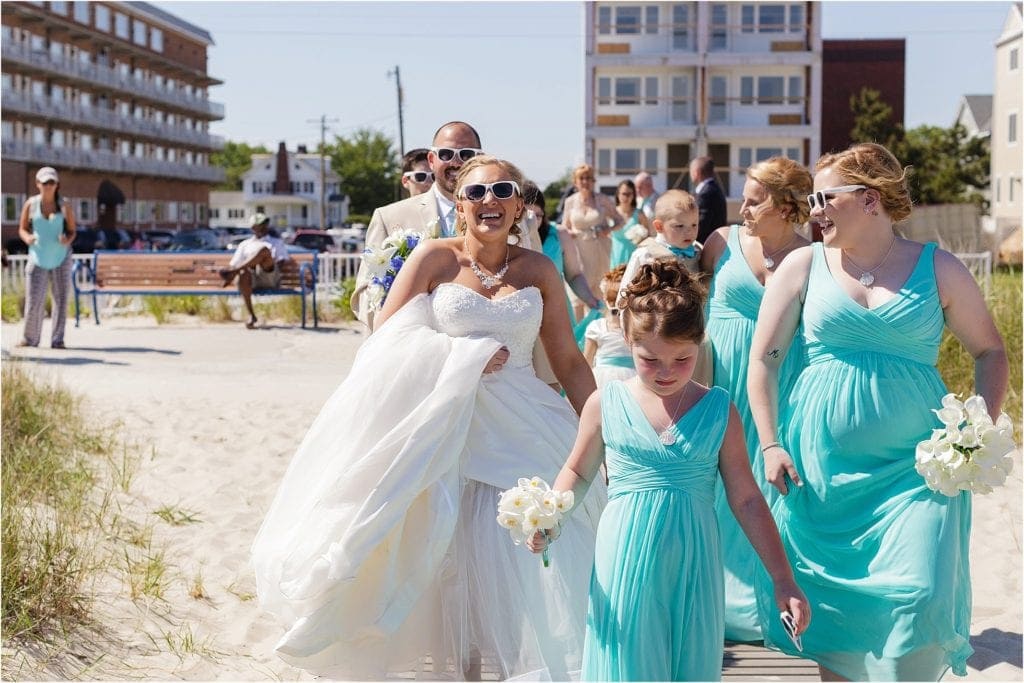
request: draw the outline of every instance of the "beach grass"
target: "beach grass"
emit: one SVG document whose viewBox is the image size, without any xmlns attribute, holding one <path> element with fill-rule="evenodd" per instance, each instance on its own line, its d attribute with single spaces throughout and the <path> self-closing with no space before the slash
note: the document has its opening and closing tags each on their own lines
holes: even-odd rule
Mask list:
<svg viewBox="0 0 1024 683">
<path fill-rule="evenodd" d="M 59 385 L 40 382 L 16 363 L 6 363 L 2 371 L 2 469 L 0 473 L 2 529 L 2 635 L 5 640 L 24 638 L 44 641 L 88 620 L 90 607 L 89 586 L 91 578 L 101 569 L 102 561 L 95 551 L 109 497 L 96 494 L 102 469 L 96 466 L 114 451 L 114 438 L 108 426 L 91 422 L 77 397 Z"/>
<path fill-rule="evenodd" d="M 1003 410 L 1011 417 L 1017 428 L 1017 439 L 1021 438 L 1022 399 L 1021 395 L 1022 379 L 1022 270 L 1000 268 L 993 272 L 991 290 L 987 297 L 987 303 L 1003 340 L 1009 361 L 1009 383 Z M 974 380 L 974 360 L 947 328 L 944 333 L 939 353 L 938 369 L 950 391 L 965 396 L 975 393 Z"/>
</svg>

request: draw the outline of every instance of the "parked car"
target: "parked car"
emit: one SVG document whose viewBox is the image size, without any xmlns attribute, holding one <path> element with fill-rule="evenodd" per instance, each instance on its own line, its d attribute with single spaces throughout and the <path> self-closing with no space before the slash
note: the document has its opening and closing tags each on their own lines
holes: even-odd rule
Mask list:
<svg viewBox="0 0 1024 683">
<path fill-rule="evenodd" d="M 288 243 L 295 246 L 320 252 L 336 252 L 338 249 L 331 235 L 323 231 L 317 230 L 297 230 Z"/>
<path fill-rule="evenodd" d="M 174 235 L 167 250 L 178 251 L 201 250 L 216 250 L 221 249 L 220 242 L 216 234 L 213 230 L 200 228 L 195 230 L 181 231 Z"/>
<path fill-rule="evenodd" d="M 164 250 L 168 249 L 172 242 L 175 234 L 174 232 L 162 230 L 149 230 L 142 233 L 142 238 L 147 248 L 154 250 Z"/>
<path fill-rule="evenodd" d="M 336 245 L 340 251 L 347 253 L 355 253 L 360 252 L 364 249 L 365 243 L 365 226 L 360 223 L 355 225 L 363 227 L 361 229 L 354 226 L 349 228 L 336 228 L 328 229 L 326 232 L 332 236 Z"/>
</svg>

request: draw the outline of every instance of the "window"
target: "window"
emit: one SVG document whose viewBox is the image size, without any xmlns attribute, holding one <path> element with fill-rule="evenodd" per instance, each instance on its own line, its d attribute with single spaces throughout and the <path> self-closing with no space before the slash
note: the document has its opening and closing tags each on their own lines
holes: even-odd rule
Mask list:
<svg viewBox="0 0 1024 683">
<path fill-rule="evenodd" d="M 157 52 L 163 52 L 163 37 L 162 30 L 154 27 L 150 29 L 150 45 L 151 49 Z"/>
<path fill-rule="evenodd" d="M 73 3 L 73 14 L 74 20 L 80 23 L 88 25 L 89 23 L 89 3 L 81 1 L 77 1 Z"/>
<path fill-rule="evenodd" d="M 689 48 L 689 6 L 684 4 L 677 4 L 673 5 L 672 47 L 672 49 L 685 50 Z"/>
<path fill-rule="evenodd" d="M 995 193 L 995 203 L 998 204 L 1001 202 L 1001 180 L 997 175 L 994 179 Z"/>
<path fill-rule="evenodd" d="M 110 32 L 111 20 L 110 10 L 106 6 L 97 4 L 94 9 L 94 25 L 97 30 L 106 32 Z"/>
<path fill-rule="evenodd" d="M 645 7 L 645 33 L 650 34 L 657 34 L 659 27 L 659 7 L 656 5 L 650 5 Z"/>
<path fill-rule="evenodd" d="M 132 23 L 133 27 L 132 39 L 135 44 L 145 46 L 147 43 L 147 27 L 145 23 L 138 19 L 133 19 Z"/>
<path fill-rule="evenodd" d="M 17 195 L 7 194 L 2 195 L 3 201 L 3 216 L 2 220 L 7 223 L 19 221 L 19 204 Z"/>
<path fill-rule="evenodd" d="M 799 76 L 792 76 L 788 78 L 788 104 L 800 104 L 803 99 L 803 93 L 802 78 Z"/>
<path fill-rule="evenodd" d="M 641 6 L 619 6 L 615 8 L 616 22 L 616 33 L 621 35 L 624 34 L 639 34 L 641 21 Z"/>
<path fill-rule="evenodd" d="M 753 5 L 743 5 L 741 9 L 741 31 L 744 33 L 753 33 L 755 30 L 755 9 Z"/>
<path fill-rule="evenodd" d="M 658 150 L 654 148 L 648 148 L 644 150 L 644 170 L 653 173 L 657 172 L 658 166 Z"/>
<path fill-rule="evenodd" d="M 658 77 L 645 77 L 645 105 L 658 105 L 659 87 L 659 81 Z"/>
<path fill-rule="evenodd" d="M 611 151 L 607 149 L 600 149 L 598 153 L 597 173 L 603 175 L 609 175 L 611 172 Z"/>
<path fill-rule="evenodd" d="M 1015 198 L 1014 193 L 1015 178 L 1011 175 L 1008 179 L 1008 202 L 1013 203 Z"/>
<path fill-rule="evenodd" d="M 727 121 L 727 82 L 725 77 L 721 76 L 711 76 L 710 93 L 708 111 L 708 121 L 711 123 L 721 123 Z"/>
<path fill-rule="evenodd" d="M 727 43 L 728 9 L 727 4 L 717 3 L 712 5 L 711 12 L 711 24 L 710 49 L 715 50 L 727 49 Z"/>
<path fill-rule="evenodd" d="M 1008 119 L 1008 143 L 1013 144 L 1017 142 L 1018 134 L 1017 128 L 1018 126 L 1018 113 L 1010 113 Z"/>
<path fill-rule="evenodd" d="M 799 148 L 791 147 L 792 148 L 787 148 L 786 153 L 787 158 L 802 164 L 802 156 Z"/>
<path fill-rule="evenodd" d="M 601 6 L 598 10 L 598 33 L 602 35 L 607 35 L 611 34 L 611 26 L 612 8 L 609 6 Z"/>
<path fill-rule="evenodd" d="M 632 105 L 639 104 L 640 90 L 640 77 L 615 78 L 615 104 L 620 105 Z"/>
<path fill-rule="evenodd" d="M 789 32 L 794 33 L 798 33 L 804 31 L 804 8 L 802 4 L 793 4 L 789 6 Z"/>
<path fill-rule="evenodd" d="M 689 78 L 685 76 L 672 77 L 672 98 L 671 112 L 672 120 L 678 122 L 692 122 L 692 117 L 690 103 L 690 99 L 691 93 L 689 85 Z"/>
<path fill-rule="evenodd" d="M 63 16 L 67 16 L 68 4 L 66 1 L 55 1 L 51 0 L 50 5 L 50 10 L 55 13 Z"/>
<path fill-rule="evenodd" d="M 747 105 L 751 105 L 755 103 L 754 96 L 754 78 L 749 76 L 741 77 L 740 98 L 740 104 Z"/>
<path fill-rule="evenodd" d="M 756 78 L 756 92 L 755 88 L 755 78 L 751 76 L 742 76 L 740 80 L 740 104 L 747 105 L 759 104 L 764 105 L 776 105 L 786 103 L 796 104 L 802 101 L 802 77 L 789 77 L 789 97 L 787 101 L 784 90 L 787 78 L 780 76 L 762 76 Z"/>
<path fill-rule="evenodd" d="M 774 147 L 761 147 L 755 148 L 743 147 L 738 150 L 739 171 L 744 172 L 753 164 L 775 157 L 783 156 L 783 149 Z M 799 161 L 797 148 L 789 148 L 786 155 L 793 160 Z"/>
<path fill-rule="evenodd" d="M 1015 47 L 1010 50 L 1009 55 L 1009 69 L 1012 71 L 1019 69 L 1019 48 Z"/>
<path fill-rule="evenodd" d="M 786 25 L 786 7 L 783 5 L 762 4 L 758 6 L 758 19 L 759 29 L 761 33 L 773 33 L 784 32 Z"/>
<path fill-rule="evenodd" d="M 93 212 L 93 200 L 87 199 L 79 199 L 76 212 L 76 219 L 79 221 L 91 221 L 94 219 Z"/>
<path fill-rule="evenodd" d="M 617 149 L 615 152 L 615 173 L 622 174 L 636 173 L 640 171 L 640 149 Z"/>
<path fill-rule="evenodd" d="M 760 77 L 758 80 L 758 104 L 782 104 L 784 101 L 784 77 Z"/>
<path fill-rule="evenodd" d="M 115 35 L 120 38 L 127 40 L 129 39 L 129 19 L 127 15 L 119 12 L 115 12 L 114 19 Z"/>
<path fill-rule="evenodd" d="M 600 77 L 598 80 L 598 96 L 599 100 L 598 103 L 605 105 L 610 104 L 611 96 L 611 78 L 605 77 Z"/>
<path fill-rule="evenodd" d="M 745 4 L 741 6 L 741 33 L 781 33 L 786 31 L 795 32 L 802 32 L 804 28 L 804 12 L 802 4 L 778 4 L 761 3 L 757 4 Z"/>
</svg>

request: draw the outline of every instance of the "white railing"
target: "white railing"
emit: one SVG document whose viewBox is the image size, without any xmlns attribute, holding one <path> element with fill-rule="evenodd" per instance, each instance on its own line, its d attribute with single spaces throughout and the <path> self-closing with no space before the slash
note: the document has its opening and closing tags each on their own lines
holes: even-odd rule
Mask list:
<svg viewBox="0 0 1024 683">
<path fill-rule="evenodd" d="M 360 254 L 338 254 L 326 253 L 318 255 L 318 272 L 317 276 L 318 290 L 328 292 L 333 286 L 338 284 L 347 277 L 354 277 L 358 269 L 360 258 Z M 3 269 L 3 286 L 5 290 L 13 288 L 20 291 L 24 291 L 27 262 L 27 255 L 10 255 L 8 259 L 9 265 Z M 73 260 L 91 265 L 92 259 L 92 254 L 73 254 Z M 80 286 L 85 287 L 87 283 L 87 271 L 83 268 L 78 271 L 78 281 Z"/>
<path fill-rule="evenodd" d="M 989 250 L 984 252 L 968 253 L 956 253 L 957 258 L 961 260 L 973 274 L 975 278 L 980 284 L 986 297 L 990 295 L 993 265 L 992 254 Z"/>
</svg>

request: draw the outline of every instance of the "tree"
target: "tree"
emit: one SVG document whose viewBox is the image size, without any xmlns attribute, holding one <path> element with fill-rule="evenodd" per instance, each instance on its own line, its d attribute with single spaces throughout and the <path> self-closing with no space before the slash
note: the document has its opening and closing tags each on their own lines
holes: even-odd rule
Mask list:
<svg viewBox="0 0 1024 683">
<path fill-rule="evenodd" d="M 363 128 L 355 131 L 351 137 L 335 136 L 335 142 L 326 149 L 333 170 L 341 176 L 341 191 L 350 198 L 349 213 L 369 214 L 379 207 L 394 201 L 400 168 L 400 164 L 393 140 L 378 131 Z"/>
<path fill-rule="evenodd" d="M 923 125 L 906 131 L 901 124 L 892 121 L 892 108 L 882 101 L 878 90 L 863 88 L 859 94 L 851 97 L 850 104 L 855 120 L 850 135 L 853 142 L 876 142 L 884 145 L 906 166 L 911 166 L 908 182 L 913 200 L 917 204 L 974 203 L 984 210 L 987 203 L 980 191 L 989 185 L 989 140 L 982 137 L 969 137 L 965 129 L 958 125 L 948 129 L 934 126 Z"/>
<path fill-rule="evenodd" d="M 210 158 L 210 164 L 224 169 L 226 176 L 225 181 L 215 187 L 216 190 L 235 191 L 242 191 L 242 175 L 250 169 L 252 163 L 251 158 L 252 154 L 270 152 L 262 145 L 253 147 L 243 142 L 227 141 L 222 150 L 211 153 Z"/>
<path fill-rule="evenodd" d="M 559 200 L 566 187 L 572 183 L 572 168 L 567 168 L 563 175 L 549 183 L 543 190 L 544 196 L 548 199 Z"/>
</svg>

